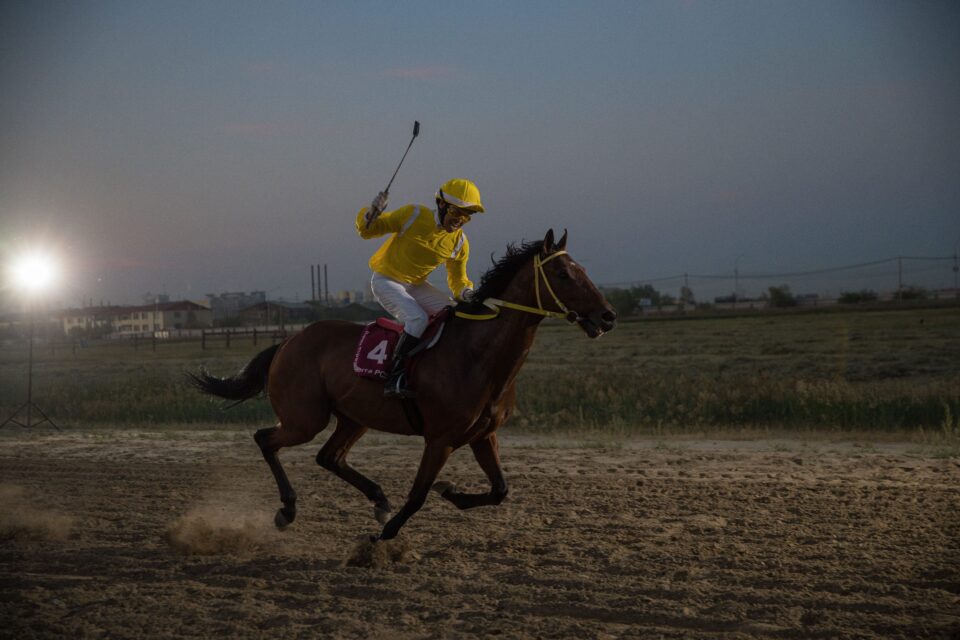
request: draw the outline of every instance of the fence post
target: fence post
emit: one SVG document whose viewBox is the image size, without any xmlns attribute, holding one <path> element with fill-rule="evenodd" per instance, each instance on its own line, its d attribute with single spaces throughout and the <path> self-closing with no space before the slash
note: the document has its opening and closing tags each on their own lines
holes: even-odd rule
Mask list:
<svg viewBox="0 0 960 640">
<path fill-rule="evenodd" d="M 201 350 L 205 350 L 206 340 L 206 333 L 205 329 L 201 329 Z"/>
<path fill-rule="evenodd" d="M 257 329 L 258 328 L 254 327 L 253 332 L 253 346 L 257 346 Z"/>
<path fill-rule="evenodd" d="M 226 332 L 225 337 L 225 348 L 228 349 L 230 348 L 230 340 L 232 331 L 229 328 Z"/>
<path fill-rule="evenodd" d="M 152 351 L 156 353 L 157 340 L 156 335 L 156 331 L 154 331 L 152 335 Z"/>
</svg>

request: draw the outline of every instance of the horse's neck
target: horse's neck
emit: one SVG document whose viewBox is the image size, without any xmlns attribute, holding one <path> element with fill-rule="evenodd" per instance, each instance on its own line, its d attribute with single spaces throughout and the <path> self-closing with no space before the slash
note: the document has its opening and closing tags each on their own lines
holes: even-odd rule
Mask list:
<svg viewBox="0 0 960 640">
<path fill-rule="evenodd" d="M 479 321 L 466 328 L 469 334 L 467 351 L 471 362 L 491 374 L 491 382 L 498 386 L 505 387 L 512 383 L 527 357 L 534 341 L 535 335 L 543 316 L 510 309 L 502 308 L 497 319 L 490 321 Z M 520 304 L 533 305 L 533 283 L 528 278 L 518 277 L 510 284 L 502 295 L 502 299 Z"/>
<path fill-rule="evenodd" d="M 542 318 L 530 316 L 520 311 L 503 310 L 497 320 L 477 322 L 475 326 L 468 327 L 470 337 L 468 351 L 472 362 L 494 365 L 503 364 L 510 365 L 516 363 L 518 368 L 523 363 L 532 345 L 539 322 Z M 487 370 L 500 370 L 500 366 L 488 366 Z"/>
<path fill-rule="evenodd" d="M 521 326 L 516 319 L 502 315 L 494 321 L 461 321 L 462 332 L 457 338 L 462 353 L 456 366 L 462 371 L 462 376 L 456 376 L 463 382 L 461 398 L 469 398 L 477 411 L 491 403 L 499 403 L 512 386 L 528 355 L 536 334 L 536 325 Z M 510 315 L 521 315 L 518 311 Z"/>
</svg>

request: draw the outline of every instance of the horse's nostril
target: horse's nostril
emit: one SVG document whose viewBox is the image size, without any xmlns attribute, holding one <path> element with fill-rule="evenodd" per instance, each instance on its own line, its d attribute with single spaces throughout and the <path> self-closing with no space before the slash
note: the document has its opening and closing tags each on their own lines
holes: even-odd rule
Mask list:
<svg viewBox="0 0 960 640">
<path fill-rule="evenodd" d="M 603 320 L 610 323 L 615 322 L 617 316 L 615 312 L 611 311 L 606 311 L 601 316 Z"/>
</svg>

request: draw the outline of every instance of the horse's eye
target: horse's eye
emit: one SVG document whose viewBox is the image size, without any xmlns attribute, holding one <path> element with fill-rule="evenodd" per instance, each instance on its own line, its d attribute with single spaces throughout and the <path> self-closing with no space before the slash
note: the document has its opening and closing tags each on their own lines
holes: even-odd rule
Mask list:
<svg viewBox="0 0 960 640">
<path fill-rule="evenodd" d="M 565 269 L 564 269 L 559 272 L 559 278 L 563 280 L 568 280 L 572 278 L 572 277 L 569 271 Z"/>
</svg>

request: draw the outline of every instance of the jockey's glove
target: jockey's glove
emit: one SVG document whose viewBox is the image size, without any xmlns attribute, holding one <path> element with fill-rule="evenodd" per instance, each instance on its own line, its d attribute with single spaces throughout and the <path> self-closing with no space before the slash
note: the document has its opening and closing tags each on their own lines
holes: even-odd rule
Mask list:
<svg viewBox="0 0 960 640">
<path fill-rule="evenodd" d="M 371 221 L 377 218 L 384 210 L 387 204 L 388 198 L 387 192 L 381 190 L 372 201 L 366 218 Z"/>
</svg>

